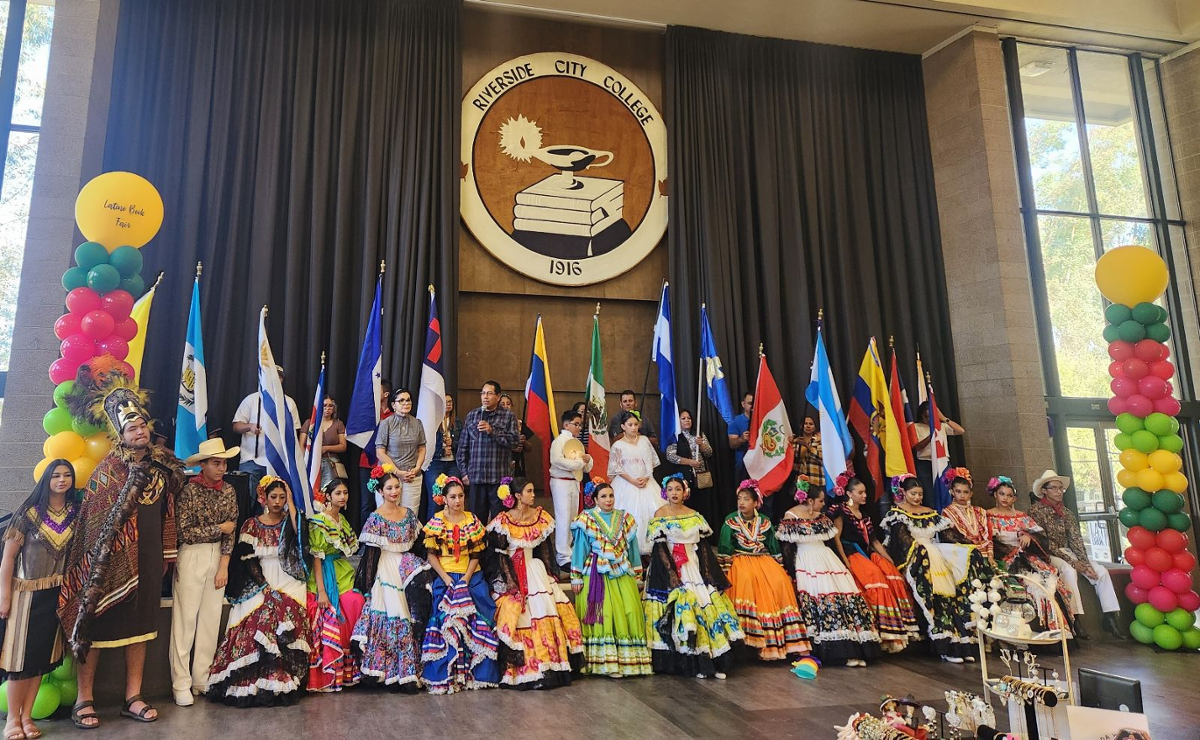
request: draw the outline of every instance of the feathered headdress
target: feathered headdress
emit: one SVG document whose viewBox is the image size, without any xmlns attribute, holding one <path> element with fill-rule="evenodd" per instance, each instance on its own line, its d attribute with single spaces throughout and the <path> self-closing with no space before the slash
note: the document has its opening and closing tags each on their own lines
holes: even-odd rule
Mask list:
<svg viewBox="0 0 1200 740">
<path fill-rule="evenodd" d="M 679 482 L 684 489 L 685 499 L 690 495 L 690 488 L 687 481 L 682 473 L 676 472 L 661 479 L 660 495 L 663 500 L 667 500 L 667 496 L 666 489 L 669 482 L 674 480 Z"/>
<path fill-rule="evenodd" d="M 595 502 L 596 492 L 603 487 L 609 486 L 609 481 L 605 478 L 601 476 L 594 476 L 583 486 L 583 502 L 585 508 L 591 508 L 595 506 Z"/>
<path fill-rule="evenodd" d="M 150 425 L 151 419 L 148 409 L 148 394 L 127 376 L 117 361 L 106 355 L 91 360 L 79 368 L 75 386 L 67 396 L 68 410 L 73 418 L 84 420 L 90 425 L 106 429 L 112 438 L 119 443 L 125 426 L 139 418 Z"/>
<path fill-rule="evenodd" d="M 510 509 L 515 506 L 515 497 L 511 489 L 511 485 L 514 479 L 511 477 L 503 477 L 497 488 L 496 493 L 497 497 L 506 508 Z"/>
<path fill-rule="evenodd" d="M 738 492 L 745 490 L 750 492 L 754 495 L 756 502 L 756 508 L 761 508 L 764 501 L 764 497 L 760 487 L 757 481 L 753 479 L 745 479 L 738 485 Z"/>
</svg>

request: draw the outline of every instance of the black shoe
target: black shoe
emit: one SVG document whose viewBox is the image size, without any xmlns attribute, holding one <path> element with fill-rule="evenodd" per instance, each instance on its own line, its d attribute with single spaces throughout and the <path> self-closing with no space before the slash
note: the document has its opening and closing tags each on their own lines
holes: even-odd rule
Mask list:
<svg viewBox="0 0 1200 740">
<path fill-rule="evenodd" d="M 1103 629 L 1117 639 L 1122 640 L 1127 639 L 1127 635 L 1121 626 L 1117 618 L 1119 613 L 1117 612 L 1107 612 L 1103 614 L 1102 625 Z"/>
<path fill-rule="evenodd" d="M 1073 629 L 1074 635 L 1077 640 L 1084 641 L 1091 640 L 1090 636 L 1083 627 L 1081 618 L 1080 620 L 1077 615 Z"/>
</svg>

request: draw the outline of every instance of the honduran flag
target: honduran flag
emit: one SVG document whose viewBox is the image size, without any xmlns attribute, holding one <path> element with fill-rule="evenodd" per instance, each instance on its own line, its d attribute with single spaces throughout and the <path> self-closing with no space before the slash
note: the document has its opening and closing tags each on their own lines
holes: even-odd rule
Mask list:
<svg viewBox="0 0 1200 740">
<path fill-rule="evenodd" d="M 888 391 L 877 349 L 875 337 L 871 337 L 856 380 L 849 411 L 849 421 L 862 441 L 868 470 L 874 483 L 874 492 L 877 497 L 884 491 L 880 459 L 881 436 L 885 431 Z"/>
<path fill-rule="evenodd" d="M 525 389 L 526 407 L 526 423 L 541 442 L 543 452 L 544 490 L 549 491 L 549 473 L 550 447 L 557 434 L 556 415 L 541 316 L 537 317 L 533 350 L 530 367 L 530 372 Z"/>
<path fill-rule="evenodd" d="M 916 471 L 912 449 L 914 445 L 913 418 L 903 381 L 898 369 L 897 357 L 893 347 L 891 355 L 889 393 L 890 413 L 886 421 L 887 427 L 885 434 L 885 472 L 889 478 L 906 473 L 915 475 Z"/>
<path fill-rule="evenodd" d="M 765 355 L 760 354 L 760 363 L 754 398 L 755 402 L 750 424 L 748 446 L 744 459 L 744 465 L 749 476 L 757 482 L 764 496 L 769 496 L 781 488 L 792 471 L 794 459 L 794 448 L 791 443 L 792 429 L 780 392 L 766 362 Z"/>
<path fill-rule="evenodd" d="M 314 396 L 313 404 L 309 420 L 309 427 L 306 439 L 306 474 L 315 498 L 320 488 L 323 437 L 321 427 L 324 414 L 323 409 L 325 393 L 325 371 L 324 354 L 322 360 L 320 373 Z"/>
<path fill-rule="evenodd" d="M 429 315 L 419 392 L 419 400 L 416 416 L 423 426 L 428 447 L 423 467 L 427 471 L 433 459 L 433 441 L 441 434 L 440 428 L 445 418 L 445 381 L 443 369 L 442 338 L 434 288 L 429 285 L 430 299 Z M 447 455 L 452 451 L 446 450 Z"/>
<path fill-rule="evenodd" d="M 952 502 L 948 484 L 942 477 L 949 464 L 946 444 L 942 437 L 942 426 L 933 387 L 929 383 L 928 389 L 930 438 L 933 481 L 933 489 L 932 504 L 935 509 L 940 512 Z"/>
<path fill-rule="evenodd" d="M 661 395 L 659 437 L 661 449 L 665 452 L 669 445 L 674 444 L 679 432 L 679 412 L 676 395 L 672 348 L 670 309 L 669 300 L 669 285 L 664 281 L 655 327 L 652 348 L 652 361 L 656 363 L 658 370 L 659 391 Z"/>
</svg>

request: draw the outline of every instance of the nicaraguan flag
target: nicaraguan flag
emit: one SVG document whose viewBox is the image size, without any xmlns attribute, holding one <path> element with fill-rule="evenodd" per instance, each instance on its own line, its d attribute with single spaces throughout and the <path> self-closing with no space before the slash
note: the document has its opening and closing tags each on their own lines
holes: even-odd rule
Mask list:
<svg viewBox="0 0 1200 740">
<path fill-rule="evenodd" d="M 818 325 L 815 356 L 812 366 L 810 381 L 805 393 L 806 399 L 819 413 L 824 468 L 827 491 L 832 492 L 836 484 L 837 477 L 846 470 L 846 461 L 853 451 L 852 441 L 829 363 L 820 325 Z"/>
<path fill-rule="evenodd" d="M 354 386 L 345 421 L 347 440 L 366 451 L 369 459 L 374 460 L 374 450 L 373 439 L 380 420 L 381 384 L 381 291 L 382 275 L 378 280 L 373 303 L 360 355 Z"/>
<path fill-rule="evenodd" d="M 669 285 L 664 283 L 655 327 L 652 352 L 652 358 L 658 368 L 658 383 L 661 396 L 659 436 L 660 447 L 665 452 L 668 446 L 676 441 L 679 431 L 678 426 L 679 412 L 676 397 L 671 337 L 669 295 Z"/>
<path fill-rule="evenodd" d="M 701 354 L 700 361 L 703 369 L 707 395 L 727 424 L 733 421 L 735 415 L 724 371 L 718 353 L 707 314 L 706 307 L 702 305 L 701 314 Z"/>
<path fill-rule="evenodd" d="M 441 427 L 445 418 L 445 381 L 442 360 L 442 340 L 439 317 L 433 287 L 430 285 L 430 301 L 429 314 L 419 393 L 419 400 L 416 415 L 423 426 L 428 449 L 422 469 L 428 470 L 433 458 L 434 441 L 441 433 Z M 446 450 L 447 455 L 452 451 Z"/>
<path fill-rule="evenodd" d="M 311 484 L 302 470 L 303 451 L 295 431 L 297 425 L 283 390 L 266 330 L 267 308 L 261 310 L 258 344 L 258 377 L 262 406 L 259 422 L 262 429 L 266 452 L 268 473 L 286 480 L 291 488 L 297 510 L 310 517 L 316 513 L 313 500 Z"/>
<path fill-rule="evenodd" d="M 198 276 L 193 288 L 179 387 L 174 452 L 179 459 L 184 459 L 198 452 L 200 443 L 207 439 L 207 414 L 208 406 L 205 364 L 201 325 L 199 282 Z"/>
</svg>

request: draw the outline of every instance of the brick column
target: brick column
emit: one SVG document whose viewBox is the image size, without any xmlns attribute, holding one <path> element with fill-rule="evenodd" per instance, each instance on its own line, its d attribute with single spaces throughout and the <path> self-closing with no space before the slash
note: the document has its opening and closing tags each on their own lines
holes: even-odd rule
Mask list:
<svg viewBox="0 0 1200 740">
<path fill-rule="evenodd" d="M 11 509 L 28 495 L 33 485 L 32 469 L 42 457 L 42 416 L 53 407 L 53 388 L 47 374 L 50 363 L 58 357 L 58 344 L 52 326 L 64 311 L 61 275 L 71 264 L 73 249 L 82 239 L 74 225 L 74 200 L 82 184 L 100 172 L 109 102 L 119 0 L 76 0 L 56 5 L 45 98 L 11 354 L 0 434 L 0 508 Z"/>
<path fill-rule="evenodd" d="M 1053 452 L 1047 428 L 1042 370 L 1034 319 L 1034 306 L 1021 217 L 1001 47 L 997 35 L 973 31 L 927 57 L 923 62 L 928 117 L 960 401 L 967 464 L 981 481 L 996 474 L 1009 474 L 1022 491 L 1045 469 L 1053 466 Z"/>
</svg>

